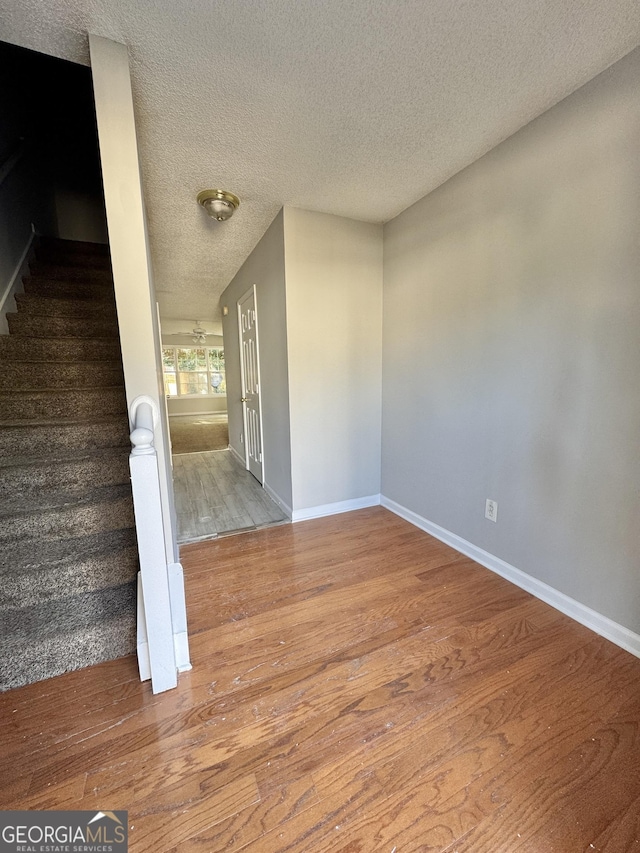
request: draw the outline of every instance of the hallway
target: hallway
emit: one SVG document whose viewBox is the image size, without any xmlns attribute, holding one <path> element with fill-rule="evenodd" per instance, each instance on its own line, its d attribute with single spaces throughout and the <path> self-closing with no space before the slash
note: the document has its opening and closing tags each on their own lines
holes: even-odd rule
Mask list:
<svg viewBox="0 0 640 853">
<path fill-rule="evenodd" d="M 287 522 L 287 516 L 229 450 L 211 451 L 173 455 L 173 474 L 176 508 L 178 519 L 178 543 L 185 543 Z"/>
</svg>

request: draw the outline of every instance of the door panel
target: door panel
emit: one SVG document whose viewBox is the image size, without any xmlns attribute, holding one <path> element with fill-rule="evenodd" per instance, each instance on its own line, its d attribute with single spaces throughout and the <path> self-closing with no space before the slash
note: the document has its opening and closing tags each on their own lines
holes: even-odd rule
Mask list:
<svg viewBox="0 0 640 853">
<path fill-rule="evenodd" d="M 241 375 L 246 468 L 263 484 L 263 474 L 262 433 L 260 399 L 260 383 L 256 297 L 254 285 L 238 302 L 238 313 L 241 359 Z"/>
</svg>

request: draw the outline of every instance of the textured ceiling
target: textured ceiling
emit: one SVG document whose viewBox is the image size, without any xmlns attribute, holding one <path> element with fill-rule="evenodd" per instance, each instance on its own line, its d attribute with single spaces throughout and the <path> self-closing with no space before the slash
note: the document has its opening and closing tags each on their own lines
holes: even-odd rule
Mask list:
<svg viewBox="0 0 640 853">
<path fill-rule="evenodd" d="M 284 204 L 376 222 L 387 221 L 617 60 L 640 43 L 639 0 L 366 0 L 108 0 L 0 0 L 0 39 L 87 64 L 87 30 L 129 44 L 141 159 L 156 285 L 162 316 L 173 330 L 191 327 L 197 318 L 212 331 L 219 326 L 218 296 Z M 209 220 L 194 200 L 198 189 L 218 186 L 238 194 L 242 205 L 232 220 L 222 225 Z"/>
</svg>

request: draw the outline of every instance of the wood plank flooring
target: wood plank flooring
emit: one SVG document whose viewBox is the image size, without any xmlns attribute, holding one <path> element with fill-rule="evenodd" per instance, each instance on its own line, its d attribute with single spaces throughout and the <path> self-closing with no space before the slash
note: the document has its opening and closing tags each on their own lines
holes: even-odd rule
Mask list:
<svg viewBox="0 0 640 853">
<path fill-rule="evenodd" d="M 183 543 L 249 529 L 286 522 L 288 517 L 268 495 L 258 482 L 238 461 L 229 450 L 177 455 L 173 457 L 174 492 L 178 522 L 178 542 Z"/>
<path fill-rule="evenodd" d="M 77 672 L 0 696 L 0 805 L 4 808 L 129 809 L 130 851 L 285 853 L 579 853 L 640 850 L 640 661 L 379 507 L 313 521 L 271 528 L 183 547 L 194 670 L 180 677 L 179 689 L 156 697 L 136 679 L 135 661 L 129 658 Z"/>
</svg>

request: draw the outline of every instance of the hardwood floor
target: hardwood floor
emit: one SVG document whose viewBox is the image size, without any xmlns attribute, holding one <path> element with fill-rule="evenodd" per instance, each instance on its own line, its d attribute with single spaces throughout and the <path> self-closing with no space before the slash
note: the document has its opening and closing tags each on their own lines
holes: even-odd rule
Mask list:
<svg viewBox="0 0 640 853">
<path fill-rule="evenodd" d="M 379 507 L 183 547 L 194 670 L 181 676 L 179 689 L 156 697 L 136 680 L 135 660 L 126 658 L 2 695 L 0 802 L 3 808 L 129 809 L 130 851 L 285 853 L 415 853 L 420 850 L 453 853 L 631 852 L 640 849 L 640 661 Z"/>
</svg>

